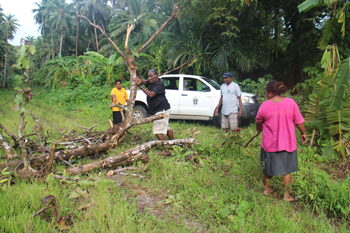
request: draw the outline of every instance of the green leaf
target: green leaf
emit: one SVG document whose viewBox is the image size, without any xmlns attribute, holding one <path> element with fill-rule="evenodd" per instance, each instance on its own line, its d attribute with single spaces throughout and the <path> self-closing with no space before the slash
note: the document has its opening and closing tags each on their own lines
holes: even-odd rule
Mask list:
<svg viewBox="0 0 350 233">
<path fill-rule="evenodd" d="M 337 20 L 334 16 L 327 24 L 325 28 L 322 36 L 321 39 L 318 44 L 318 48 L 322 50 L 326 47 L 335 30 L 337 29 Z"/>
<path fill-rule="evenodd" d="M 8 179 L 2 179 L 1 181 L 0 179 L 0 184 L 4 183 L 10 180 Z"/>
<path fill-rule="evenodd" d="M 239 218 L 244 218 L 245 214 L 242 212 L 238 212 L 238 214 L 237 214 Z"/>
<path fill-rule="evenodd" d="M 299 13 L 304 12 L 306 12 L 314 7 L 321 5 L 323 3 L 322 0 L 307 0 L 305 1 L 299 5 L 298 4 Z"/>
<path fill-rule="evenodd" d="M 345 35 L 345 20 L 346 18 L 345 11 L 346 10 L 342 9 L 341 14 L 338 20 L 338 23 L 342 23 L 342 28 L 341 30 L 343 38 Z"/>
</svg>

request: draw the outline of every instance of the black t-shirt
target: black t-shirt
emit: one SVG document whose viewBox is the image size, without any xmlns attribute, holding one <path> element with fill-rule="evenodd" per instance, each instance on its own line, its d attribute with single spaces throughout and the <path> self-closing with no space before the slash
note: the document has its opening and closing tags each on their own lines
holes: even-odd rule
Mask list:
<svg viewBox="0 0 350 233">
<path fill-rule="evenodd" d="M 147 82 L 146 86 L 146 88 L 147 86 L 149 91 L 153 91 L 157 94 L 152 98 L 151 99 L 148 95 L 147 97 L 147 101 L 149 109 L 151 115 L 153 115 L 156 113 L 164 110 L 165 111 L 170 109 L 170 105 L 165 95 L 165 87 L 163 82 L 159 79 L 154 83 Z"/>
</svg>

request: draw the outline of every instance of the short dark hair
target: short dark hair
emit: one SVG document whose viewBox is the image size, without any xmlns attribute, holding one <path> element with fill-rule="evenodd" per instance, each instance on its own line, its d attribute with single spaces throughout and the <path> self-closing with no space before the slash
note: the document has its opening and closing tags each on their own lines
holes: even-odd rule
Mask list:
<svg viewBox="0 0 350 233">
<path fill-rule="evenodd" d="M 154 69 L 150 69 L 149 72 L 152 72 L 156 75 L 158 75 L 157 71 Z"/>
<path fill-rule="evenodd" d="M 275 95 L 279 95 L 285 93 L 287 91 L 287 87 L 282 83 L 284 82 L 275 81 L 277 80 L 273 80 L 269 82 L 266 86 L 266 92 L 269 93 L 273 93 Z"/>
<path fill-rule="evenodd" d="M 115 82 L 115 85 L 118 81 L 119 82 L 122 84 L 122 81 L 119 79 L 118 78 Z"/>
</svg>

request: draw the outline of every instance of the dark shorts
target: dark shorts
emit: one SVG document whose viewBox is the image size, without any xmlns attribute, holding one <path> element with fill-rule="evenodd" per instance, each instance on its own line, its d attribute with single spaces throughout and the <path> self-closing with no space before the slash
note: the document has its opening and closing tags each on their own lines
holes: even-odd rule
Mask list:
<svg viewBox="0 0 350 233">
<path fill-rule="evenodd" d="M 120 111 L 113 111 L 113 121 L 114 125 L 116 125 L 122 122 L 122 116 Z"/>
<path fill-rule="evenodd" d="M 298 163 L 297 150 L 296 150 L 292 152 L 283 151 L 275 152 L 267 152 L 262 148 L 261 147 L 261 152 L 260 159 L 263 173 L 270 176 L 274 176 L 287 175 L 293 172 L 298 171 Z"/>
</svg>

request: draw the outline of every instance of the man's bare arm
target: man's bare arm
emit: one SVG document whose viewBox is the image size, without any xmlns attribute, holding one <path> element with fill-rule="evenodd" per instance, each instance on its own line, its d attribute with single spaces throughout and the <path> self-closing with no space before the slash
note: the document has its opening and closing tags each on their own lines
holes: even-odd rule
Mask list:
<svg viewBox="0 0 350 233">
<path fill-rule="evenodd" d="M 221 95 L 218 106 L 216 108 L 215 112 L 215 116 L 218 116 L 218 112 L 220 107 L 222 103 L 222 97 Z"/>
<path fill-rule="evenodd" d="M 238 97 L 239 101 L 239 105 L 240 111 L 239 109 L 238 117 L 241 117 L 242 115 L 242 100 L 241 96 Z"/>
</svg>

